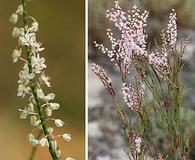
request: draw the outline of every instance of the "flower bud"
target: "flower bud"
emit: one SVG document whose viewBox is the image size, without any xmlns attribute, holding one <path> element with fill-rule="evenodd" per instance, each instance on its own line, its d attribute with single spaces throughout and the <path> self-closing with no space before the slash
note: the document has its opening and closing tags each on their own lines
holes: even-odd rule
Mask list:
<svg viewBox="0 0 195 160">
<path fill-rule="evenodd" d="M 57 148 L 57 142 L 58 141 L 54 140 L 52 142 L 51 140 L 51 145 L 54 151 L 55 150 L 56 152 Z"/>
<path fill-rule="evenodd" d="M 57 149 L 56 154 L 59 159 L 61 156 L 61 150 L 59 149 Z"/>
<path fill-rule="evenodd" d="M 50 127 L 47 129 L 49 134 L 52 134 L 54 130 L 52 127 Z"/>
<path fill-rule="evenodd" d="M 70 134 L 66 134 L 66 133 L 62 135 L 62 137 L 66 142 L 70 142 L 71 140 L 71 135 Z"/>
<path fill-rule="evenodd" d="M 37 118 L 38 117 L 34 115 L 30 117 L 30 123 L 32 126 L 36 126 Z"/>
<path fill-rule="evenodd" d="M 14 27 L 13 31 L 12 32 L 12 37 L 16 38 L 19 37 L 20 33 L 20 29 L 18 27 Z"/>
<path fill-rule="evenodd" d="M 18 40 L 18 45 L 21 46 L 25 46 L 26 42 L 24 40 L 22 36 L 20 36 Z"/>
<path fill-rule="evenodd" d="M 55 94 L 53 93 L 49 93 L 48 95 L 44 97 L 44 101 L 48 102 L 49 101 L 54 99 L 55 98 Z"/>
<path fill-rule="evenodd" d="M 28 142 L 34 146 L 40 143 L 39 142 L 39 141 L 35 139 L 33 134 L 31 133 L 29 133 L 28 138 Z"/>
<path fill-rule="evenodd" d="M 21 5 L 19 5 L 16 12 L 17 13 L 20 15 L 24 14 L 23 13 L 23 6 Z"/>
<path fill-rule="evenodd" d="M 21 50 L 14 49 L 12 54 L 13 62 L 13 63 L 17 62 L 19 58 L 21 55 Z"/>
<path fill-rule="evenodd" d="M 34 139 L 34 135 L 31 133 L 28 134 L 28 139 L 29 141 L 33 139 Z"/>
<path fill-rule="evenodd" d="M 57 127 L 61 127 L 65 124 L 64 123 L 63 121 L 59 119 L 55 119 L 54 122 L 54 123 Z"/>
<path fill-rule="evenodd" d="M 18 20 L 18 14 L 14 13 L 13 13 L 10 18 L 9 21 L 14 24 L 16 24 Z"/>
<path fill-rule="evenodd" d="M 57 103 L 49 103 L 49 105 L 52 110 L 56 110 L 60 108 L 60 105 Z"/>
<path fill-rule="evenodd" d="M 37 89 L 37 94 L 38 98 L 39 98 L 43 99 L 45 96 L 42 89 L 40 88 Z"/>
<path fill-rule="evenodd" d="M 34 107 L 32 103 L 29 103 L 28 105 L 28 109 L 30 112 L 34 112 Z"/>
<path fill-rule="evenodd" d="M 47 117 L 53 116 L 52 115 L 52 108 L 51 110 L 48 106 L 45 110 Z"/>
<path fill-rule="evenodd" d="M 39 142 L 41 146 L 42 147 L 46 147 L 47 146 L 48 148 L 49 144 L 47 138 L 43 137 L 45 138 L 42 138 Z"/>
<path fill-rule="evenodd" d="M 32 24 L 32 27 L 35 32 L 37 32 L 39 29 L 39 23 L 36 21 L 35 20 Z"/>
<path fill-rule="evenodd" d="M 32 139 L 30 142 L 31 145 L 32 143 L 32 146 L 35 146 L 39 144 L 39 141 L 36 139 Z"/>
</svg>

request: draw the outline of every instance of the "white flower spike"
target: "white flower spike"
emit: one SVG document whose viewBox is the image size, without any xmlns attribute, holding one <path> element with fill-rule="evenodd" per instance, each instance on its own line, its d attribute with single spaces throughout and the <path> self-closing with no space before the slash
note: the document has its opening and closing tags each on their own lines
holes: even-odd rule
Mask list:
<svg viewBox="0 0 195 160">
<path fill-rule="evenodd" d="M 17 48 L 13 50 L 12 57 L 14 63 L 19 61 L 23 64 L 23 68 L 19 72 L 18 89 L 17 96 L 27 99 L 27 107 L 24 107 L 24 109 L 19 109 L 21 119 L 30 119 L 30 123 L 33 127 L 33 131 L 38 131 L 44 133 L 41 137 L 37 135 L 38 136 L 34 136 L 31 132 L 28 136 L 28 142 L 34 146 L 39 145 L 43 147 L 48 147 L 50 153 L 52 158 L 56 160 L 61 159 L 61 151 L 55 138 L 54 133 L 54 127 L 53 129 L 47 121 L 51 119 L 54 120 L 54 125 L 58 127 L 62 127 L 65 123 L 63 121 L 57 118 L 52 118 L 52 112 L 60 108 L 60 104 L 52 102 L 55 98 L 55 93 L 49 93 L 45 94 L 42 87 L 52 87 L 48 76 L 46 76 L 45 71 L 46 68 L 45 59 L 40 53 L 46 48 L 42 47 L 42 42 L 37 41 L 37 35 L 36 35 L 39 30 L 39 23 L 32 17 L 26 15 L 26 7 L 29 0 L 23 0 L 21 5 L 19 5 L 16 11 L 11 16 L 9 20 L 11 23 L 16 24 L 21 16 L 22 21 L 23 21 L 22 27 L 15 26 L 12 31 L 12 37 L 18 39 L 18 44 Z M 68 135 L 64 135 L 64 139 L 69 142 L 71 139 L 70 135 L 66 134 Z M 33 21 L 30 25 L 30 23 L 33 19 Z"/>
</svg>

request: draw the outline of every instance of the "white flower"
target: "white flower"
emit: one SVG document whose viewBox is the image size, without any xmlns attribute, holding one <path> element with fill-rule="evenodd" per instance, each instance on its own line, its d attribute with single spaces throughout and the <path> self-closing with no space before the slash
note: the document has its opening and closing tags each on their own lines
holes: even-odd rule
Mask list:
<svg viewBox="0 0 195 160">
<path fill-rule="evenodd" d="M 62 135 L 62 137 L 66 142 L 70 142 L 71 140 L 71 135 L 70 134 L 66 134 L 66 133 Z"/>
<path fill-rule="evenodd" d="M 16 13 L 20 14 L 21 16 L 23 13 L 23 6 L 21 5 L 19 5 L 16 11 Z"/>
<path fill-rule="evenodd" d="M 42 147 L 46 147 L 47 146 L 48 148 L 49 144 L 47 138 L 43 137 L 45 138 L 42 138 L 39 142 L 39 143 L 41 146 Z"/>
<path fill-rule="evenodd" d="M 44 97 L 43 99 L 46 103 L 47 102 L 51 100 L 54 100 L 55 96 L 55 94 L 54 93 L 50 93 Z"/>
<path fill-rule="evenodd" d="M 76 160 L 70 157 L 66 157 L 68 158 L 64 158 L 64 160 Z"/>
<path fill-rule="evenodd" d="M 56 153 L 58 158 L 62 157 L 61 156 L 61 150 L 59 149 L 57 149 Z"/>
<path fill-rule="evenodd" d="M 42 44 L 37 42 L 35 42 L 31 44 L 31 50 L 33 54 L 38 53 L 44 50 L 46 48 L 41 47 Z"/>
<path fill-rule="evenodd" d="M 33 103 L 30 102 L 28 105 L 29 110 L 32 112 L 34 112 L 34 107 Z"/>
<path fill-rule="evenodd" d="M 31 91 L 30 87 L 27 87 L 23 84 L 19 84 L 17 96 L 26 97 L 24 96 L 28 93 L 30 93 L 30 89 Z"/>
<path fill-rule="evenodd" d="M 35 20 L 32 24 L 32 27 L 35 33 L 36 32 L 39 30 L 39 23 L 36 21 Z"/>
<path fill-rule="evenodd" d="M 36 34 L 34 33 L 30 33 L 29 30 L 26 34 L 24 31 L 25 30 L 21 30 L 20 34 L 21 36 L 19 38 L 19 45 L 24 46 L 32 46 L 36 41 Z"/>
<path fill-rule="evenodd" d="M 48 117 L 52 116 L 52 110 L 56 110 L 60 108 L 60 105 L 57 103 L 49 103 L 49 105 L 45 110 L 46 114 Z"/>
<path fill-rule="evenodd" d="M 48 87 L 51 87 L 51 85 L 49 81 L 49 77 L 47 76 L 43 73 L 42 75 L 41 73 L 40 80 L 40 81 L 45 83 Z"/>
<path fill-rule="evenodd" d="M 32 126 L 36 126 L 37 118 L 37 116 L 33 115 L 30 117 L 30 123 Z"/>
<path fill-rule="evenodd" d="M 41 120 L 37 120 L 34 125 L 35 126 L 41 129 L 42 128 L 41 124 Z"/>
<path fill-rule="evenodd" d="M 35 146 L 39 144 L 39 141 L 36 139 L 32 139 L 30 142 L 31 145 L 32 143 L 32 146 Z"/>
<path fill-rule="evenodd" d="M 54 123 L 57 127 L 61 127 L 65 124 L 64 123 L 63 121 L 59 119 L 55 119 L 54 122 Z"/>
<path fill-rule="evenodd" d="M 13 13 L 10 18 L 9 21 L 14 24 L 16 24 L 18 20 L 18 14 L 14 13 Z"/>
<path fill-rule="evenodd" d="M 14 49 L 12 54 L 13 62 L 13 63 L 17 62 L 21 55 L 22 51 L 20 48 L 20 50 Z"/>
<path fill-rule="evenodd" d="M 26 109 L 26 106 L 24 110 L 20 109 L 18 110 L 21 112 L 20 115 L 20 119 L 26 119 L 29 113 L 28 109 Z"/>
<path fill-rule="evenodd" d="M 38 73 L 42 73 L 41 72 L 45 67 L 46 69 L 46 65 L 44 64 L 45 62 L 45 58 L 43 57 L 40 58 L 40 56 L 38 53 L 36 58 L 36 56 L 32 56 L 31 62 L 33 69 L 34 67 L 34 72 L 38 74 Z"/>
<path fill-rule="evenodd" d="M 33 109 L 30 105 L 27 109 L 27 107 L 24 107 L 24 109 L 19 109 L 20 113 L 20 119 L 26 119 L 29 114 L 37 114 L 35 113 L 34 112 L 34 107 Z"/>
<path fill-rule="evenodd" d="M 42 89 L 40 88 L 37 89 L 37 94 L 38 98 L 43 99 L 45 96 Z"/>
<path fill-rule="evenodd" d="M 39 142 L 39 141 L 35 139 L 33 134 L 31 132 L 28 136 L 28 142 L 34 146 L 40 143 Z"/>
<path fill-rule="evenodd" d="M 52 127 L 50 127 L 46 130 L 48 130 L 49 134 L 52 134 L 54 130 Z"/>
<path fill-rule="evenodd" d="M 19 37 L 20 33 L 20 29 L 18 27 L 14 27 L 12 33 L 12 37 L 16 38 Z"/>
<path fill-rule="evenodd" d="M 44 94 L 42 89 L 40 88 L 38 88 L 37 91 L 37 96 L 45 102 L 47 102 L 54 99 L 55 98 L 55 94 L 54 93 L 50 93 L 45 96 L 45 94 Z"/>
<path fill-rule="evenodd" d="M 34 135 L 31 133 L 28 134 L 28 139 L 29 141 L 33 139 L 34 139 Z"/>
<path fill-rule="evenodd" d="M 30 81 L 31 80 L 35 77 L 35 74 L 33 73 L 29 73 L 29 69 L 27 64 L 25 64 L 22 71 L 19 72 L 19 74 L 20 80 L 19 78 L 18 83 L 22 84 L 27 85 Z"/>
<path fill-rule="evenodd" d="M 142 140 L 140 136 L 138 136 L 134 139 L 136 140 L 134 141 L 137 153 L 140 153 L 141 151 L 141 144 Z"/>
<path fill-rule="evenodd" d="M 49 103 L 49 107 L 53 110 L 56 110 L 60 108 L 60 105 L 57 103 Z"/>
<path fill-rule="evenodd" d="M 48 107 L 45 109 L 45 110 L 47 117 L 53 116 L 52 115 L 52 109 Z"/>
</svg>

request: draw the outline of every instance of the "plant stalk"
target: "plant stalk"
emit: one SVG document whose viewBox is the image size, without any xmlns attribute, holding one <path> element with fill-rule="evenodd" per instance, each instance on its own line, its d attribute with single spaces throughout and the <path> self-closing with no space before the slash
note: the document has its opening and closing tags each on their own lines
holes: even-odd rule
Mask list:
<svg viewBox="0 0 195 160">
<path fill-rule="evenodd" d="M 30 87 L 35 100 L 36 106 L 39 116 L 41 123 L 41 127 L 42 125 L 43 132 L 48 141 L 49 146 L 49 150 L 50 154 L 53 159 L 54 160 L 58 160 L 58 158 L 52 146 L 51 140 L 52 142 L 52 140 L 47 129 L 46 122 L 44 118 L 44 114 L 42 112 L 41 105 L 39 99 L 37 95 L 37 87 L 35 83 L 35 82 L 32 81 L 31 87 Z M 26 0 L 22 0 L 23 12 L 23 22 L 25 33 L 27 32 L 28 26 L 27 21 L 27 17 L 26 12 L 27 14 L 26 5 L 27 7 L 27 2 Z M 27 58 L 29 70 L 29 73 L 32 73 L 32 69 L 31 58 L 32 55 L 28 47 L 26 45 L 25 49 L 26 47 Z"/>
</svg>

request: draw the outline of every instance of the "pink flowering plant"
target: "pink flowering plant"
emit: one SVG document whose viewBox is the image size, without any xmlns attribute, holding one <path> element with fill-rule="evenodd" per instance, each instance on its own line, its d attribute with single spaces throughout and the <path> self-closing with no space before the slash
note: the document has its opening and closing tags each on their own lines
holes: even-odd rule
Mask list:
<svg viewBox="0 0 195 160">
<path fill-rule="evenodd" d="M 12 24 L 17 24 L 19 25 L 13 29 L 12 36 L 18 40 L 18 44 L 12 55 L 13 61 L 15 63 L 19 61 L 23 64 L 23 68 L 19 73 L 18 87 L 18 91 L 17 95 L 26 101 L 26 106 L 19 109 L 21 119 L 25 119 L 29 118 L 31 124 L 33 128 L 31 133 L 29 133 L 28 137 L 28 141 L 33 147 L 29 160 L 33 160 L 36 150 L 36 146 L 47 147 L 51 156 L 52 160 L 62 160 L 60 159 L 69 160 L 74 160 L 70 157 L 62 158 L 61 151 L 57 142 L 57 139 L 62 138 L 66 142 L 71 142 L 71 135 L 67 133 L 63 133 L 59 135 L 54 135 L 54 126 L 59 127 L 64 127 L 64 122 L 60 119 L 52 117 L 53 111 L 57 110 L 61 107 L 58 103 L 54 102 L 55 97 L 55 93 L 44 93 L 42 88 L 46 86 L 47 87 L 51 87 L 50 83 L 49 78 L 45 73 L 46 66 L 45 62 L 45 58 L 40 53 L 45 49 L 42 45 L 42 43 L 38 41 L 36 35 L 39 29 L 39 24 L 36 19 L 30 16 L 27 16 L 27 12 L 26 8 L 29 0 L 21 0 L 21 5 L 19 5 L 17 9 L 11 16 L 9 20 Z M 19 18 L 21 18 L 21 24 L 18 23 Z"/>
<path fill-rule="evenodd" d="M 107 36 L 111 44 L 111 49 L 104 47 L 105 46 L 94 41 L 95 47 L 96 47 L 103 52 L 118 69 L 121 79 L 121 90 L 115 90 L 111 79 L 103 68 L 94 63 L 91 66 L 93 72 L 97 75 L 104 85 L 113 99 L 115 107 L 123 129 L 124 138 L 127 143 L 124 150 L 130 160 L 145 160 L 149 156 L 156 160 L 170 159 L 171 160 L 184 160 L 189 159 L 189 139 L 182 126 L 183 126 L 180 116 L 180 113 L 183 102 L 183 98 L 185 91 L 181 79 L 181 73 L 183 65 L 183 57 L 186 46 L 189 42 L 188 38 L 182 41 L 179 47 L 176 43 L 177 41 L 177 19 L 175 9 L 170 13 L 167 29 L 162 30 L 161 35 L 162 40 L 161 45 L 156 45 L 155 49 L 149 49 L 149 44 L 146 31 L 147 23 L 147 19 L 149 15 L 148 11 L 141 12 L 135 5 L 131 11 L 125 11 L 119 6 L 119 2 L 115 0 L 115 5 L 109 10 L 107 12 L 106 16 L 114 25 L 120 33 L 117 39 L 111 29 L 107 29 Z M 161 138 L 165 139 L 167 146 L 163 149 L 159 148 L 155 140 L 155 128 L 158 128 L 161 134 Z M 126 112 L 126 106 L 129 110 L 130 114 Z M 120 93 L 122 92 L 123 98 L 120 98 Z"/>
</svg>

